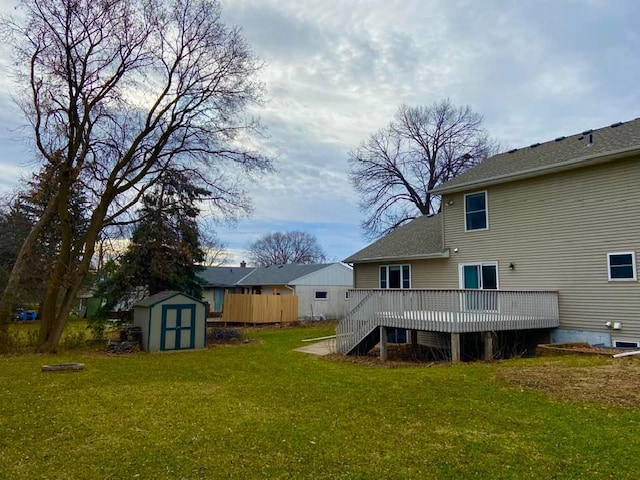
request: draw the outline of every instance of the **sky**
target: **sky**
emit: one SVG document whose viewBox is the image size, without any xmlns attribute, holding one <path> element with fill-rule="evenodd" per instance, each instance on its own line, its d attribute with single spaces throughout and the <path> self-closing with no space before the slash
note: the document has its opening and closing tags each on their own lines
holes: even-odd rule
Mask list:
<svg viewBox="0 0 640 480">
<path fill-rule="evenodd" d="M 348 180 L 348 153 L 374 132 L 387 125 L 400 105 L 427 105 L 448 98 L 456 105 L 467 105 L 484 116 L 485 128 L 506 148 L 521 147 L 640 116 L 640 29 L 640 3 L 635 0 L 474 1 L 470 0 L 316 0 L 221 0 L 224 22 L 240 27 L 250 46 L 265 65 L 259 75 L 267 88 L 266 103 L 253 111 L 267 128 L 266 137 L 258 140 L 259 147 L 274 157 L 276 170 L 248 186 L 254 207 L 253 215 L 231 226 L 217 225 L 218 237 L 228 246 L 230 265 L 247 259 L 246 246 L 264 234 L 279 231 L 301 230 L 315 235 L 331 261 L 339 261 L 367 245 L 359 225 L 363 217 L 358 208 L 358 197 Z M 34 168 L 21 118 L 11 101 L 12 84 L 4 73 L 0 77 L 0 192 L 14 188 L 20 175 Z M 8 63 L 6 47 L 0 47 L 0 74 Z"/>
</svg>

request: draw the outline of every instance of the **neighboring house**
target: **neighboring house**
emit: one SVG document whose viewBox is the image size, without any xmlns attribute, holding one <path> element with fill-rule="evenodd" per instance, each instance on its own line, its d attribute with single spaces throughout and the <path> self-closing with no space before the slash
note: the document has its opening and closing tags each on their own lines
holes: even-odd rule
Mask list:
<svg viewBox="0 0 640 480">
<path fill-rule="evenodd" d="M 205 267 L 198 275 L 203 285 L 203 300 L 208 303 L 210 312 L 217 316 L 223 311 L 224 293 L 244 293 L 243 287 L 238 286 L 238 282 L 255 270 L 253 267 L 246 267 L 246 263 L 242 262 L 239 267 Z"/>
<path fill-rule="evenodd" d="M 356 307 L 337 330 L 345 339 L 339 347 L 345 354 L 366 351 L 376 339 L 375 326 L 406 328 L 410 330 L 449 337 L 454 360 L 462 333 L 484 332 L 485 348 L 491 348 L 490 331 L 549 329 L 552 342 L 584 341 L 609 346 L 640 347 L 640 291 L 636 258 L 640 245 L 640 119 L 633 120 L 499 154 L 431 191 L 442 196 L 442 213 L 414 220 L 344 260 L 353 265 L 356 289 L 390 289 L 377 295 L 353 292 L 352 306 Z M 403 289 L 439 289 L 406 293 Z"/>
<path fill-rule="evenodd" d="M 267 267 L 256 268 L 251 274 L 239 281 L 238 285 L 248 288 L 254 293 L 287 295 L 294 294 L 298 296 L 298 314 L 299 318 L 323 316 L 327 318 L 340 318 L 346 314 L 348 305 L 347 298 L 347 291 L 353 287 L 353 272 L 350 267 L 342 263 L 332 263 L 330 264 L 314 264 L 308 265 L 298 264 L 275 265 Z"/>
<path fill-rule="evenodd" d="M 350 267 L 341 263 L 330 264 L 292 264 L 253 268 L 245 267 L 209 267 L 199 274 L 205 283 L 203 288 L 205 300 L 216 306 L 220 305 L 225 291 L 229 293 L 243 293 L 289 295 L 298 295 L 298 317 L 302 319 L 309 317 L 341 318 L 347 311 L 347 291 L 353 287 L 353 272 Z"/>
</svg>

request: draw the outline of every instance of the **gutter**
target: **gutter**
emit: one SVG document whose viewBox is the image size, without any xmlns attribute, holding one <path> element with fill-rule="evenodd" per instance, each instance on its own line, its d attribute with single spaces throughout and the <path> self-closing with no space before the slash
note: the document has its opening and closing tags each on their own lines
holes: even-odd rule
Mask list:
<svg viewBox="0 0 640 480">
<path fill-rule="evenodd" d="M 444 251 L 431 254 L 400 255 L 398 256 L 373 257 L 357 259 L 347 259 L 342 262 L 346 263 L 374 263 L 384 261 L 393 261 L 416 260 L 442 259 L 446 258 L 450 258 L 450 253 L 449 249 L 444 250 Z"/>
<path fill-rule="evenodd" d="M 453 193 L 519 180 L 525 179 L 551 173 L 555 173 L 580 167 L 600 164 L 632 156 L 635 154 L 640 154 L 640 147 L 634 146 L 610 152 L 606 154 L 598 154 L 580 157 L 566 161 L 551 165 L 529 169 L 515 173 L 511 173 L 483 179 L 457 184 L 450 187 L 442 186 L 430 190 L 430 193 L 437 194 Z"/>
</svg>

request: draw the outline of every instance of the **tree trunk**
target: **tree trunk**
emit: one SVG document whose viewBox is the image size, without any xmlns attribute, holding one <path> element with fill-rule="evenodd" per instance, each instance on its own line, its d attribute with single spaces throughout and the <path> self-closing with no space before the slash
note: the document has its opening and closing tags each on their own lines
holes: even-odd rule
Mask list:
<svg viewBox="0 0 640 480">
<path fill-rule="evenodd" d="M 53 353 L 57 352 L 60 340 L 75 299 L 88 272 L 91 265 L 91 259 L 95 251 L 95 246 L 102 229 L 107 207 L 110 201 L 109 192 L 103 198 L 93 213 L 86 232 L 75 242 L 76 248 L 73 248 L 73 238 L 71 228 L 65 233 L 64 221 L 61 217 L 63 225 L 63 239 L 56 269 L 48 285 L 39 338 L 38 351 L 45 353 Z M 82 255 L 82 260 L 76 260 Z"/>
<path fill-rule="evenodd" d="M 5 288 L 0 299 L 0 350 L 7 345 L 8 337 L 8 326 L 11 321 L 15 306 L 14 299 L 20 284 L 21 276 L 28 259 L 32 255 L 35 244 L 44 228 L 48 225 L 57 209 L 58 197 L 54 196 L 49 202 L 41 217 L 31 230 L 22 245 L 12 269 Z"/>
<path fill-rule="evenodd" d="M 64 284 L 70 272 L 72 266 L 73 230 L 67 206 L 70 196 L 70 191 L 67 174 L 62 172 L 58 196 L 58 215 L 61 226 L 61 242 L 55 267 L 49 279 L 42 312 L 37 350 L 41 352 L 54 353 L 64 326 L 57 326 L 58 308 L 62 296 L 65 291 Z M 51 348 L 52 340 L 60 328 L 57 340 L 53 343 L 55 347 Z"/>
</svg>

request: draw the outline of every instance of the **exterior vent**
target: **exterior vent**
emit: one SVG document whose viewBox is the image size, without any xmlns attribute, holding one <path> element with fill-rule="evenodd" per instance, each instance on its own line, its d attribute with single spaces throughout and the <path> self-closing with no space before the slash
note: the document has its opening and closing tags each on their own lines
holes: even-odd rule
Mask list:
<svg viewBox="0 0 640 480">
<path fill-rule="evenodd" d="M 591 129 L 585 131 L 584 132 L 583 130 L 582 135 L 586 135 L 591 133 L 594 131 Z"/>
<path fill-rule="evenodd" d="M 510 154 L 515 152 L 519 150 L 516 148 L 510 150 L 506 153 Z"/>
<path fill-rule="evenodd" d="M 616 122 L 618 123 L 614 123 L 610 125 L 611 128 L 615 128 L 622 125 L 625 122 Z"/>
<path fill-rule="evenodd" d="M 559 136 L 561 137 L 558 137 L 554 140 L 557 142 L 564 140 L 567 137 L 563 136 Z"/>
<path fill-rule="evenodd" d="M 533 143 L 535 144 L 530 145 L 530 148 L 534 148 L 540 145 L 539 141 L 538 143 Z"/>
</svg>

